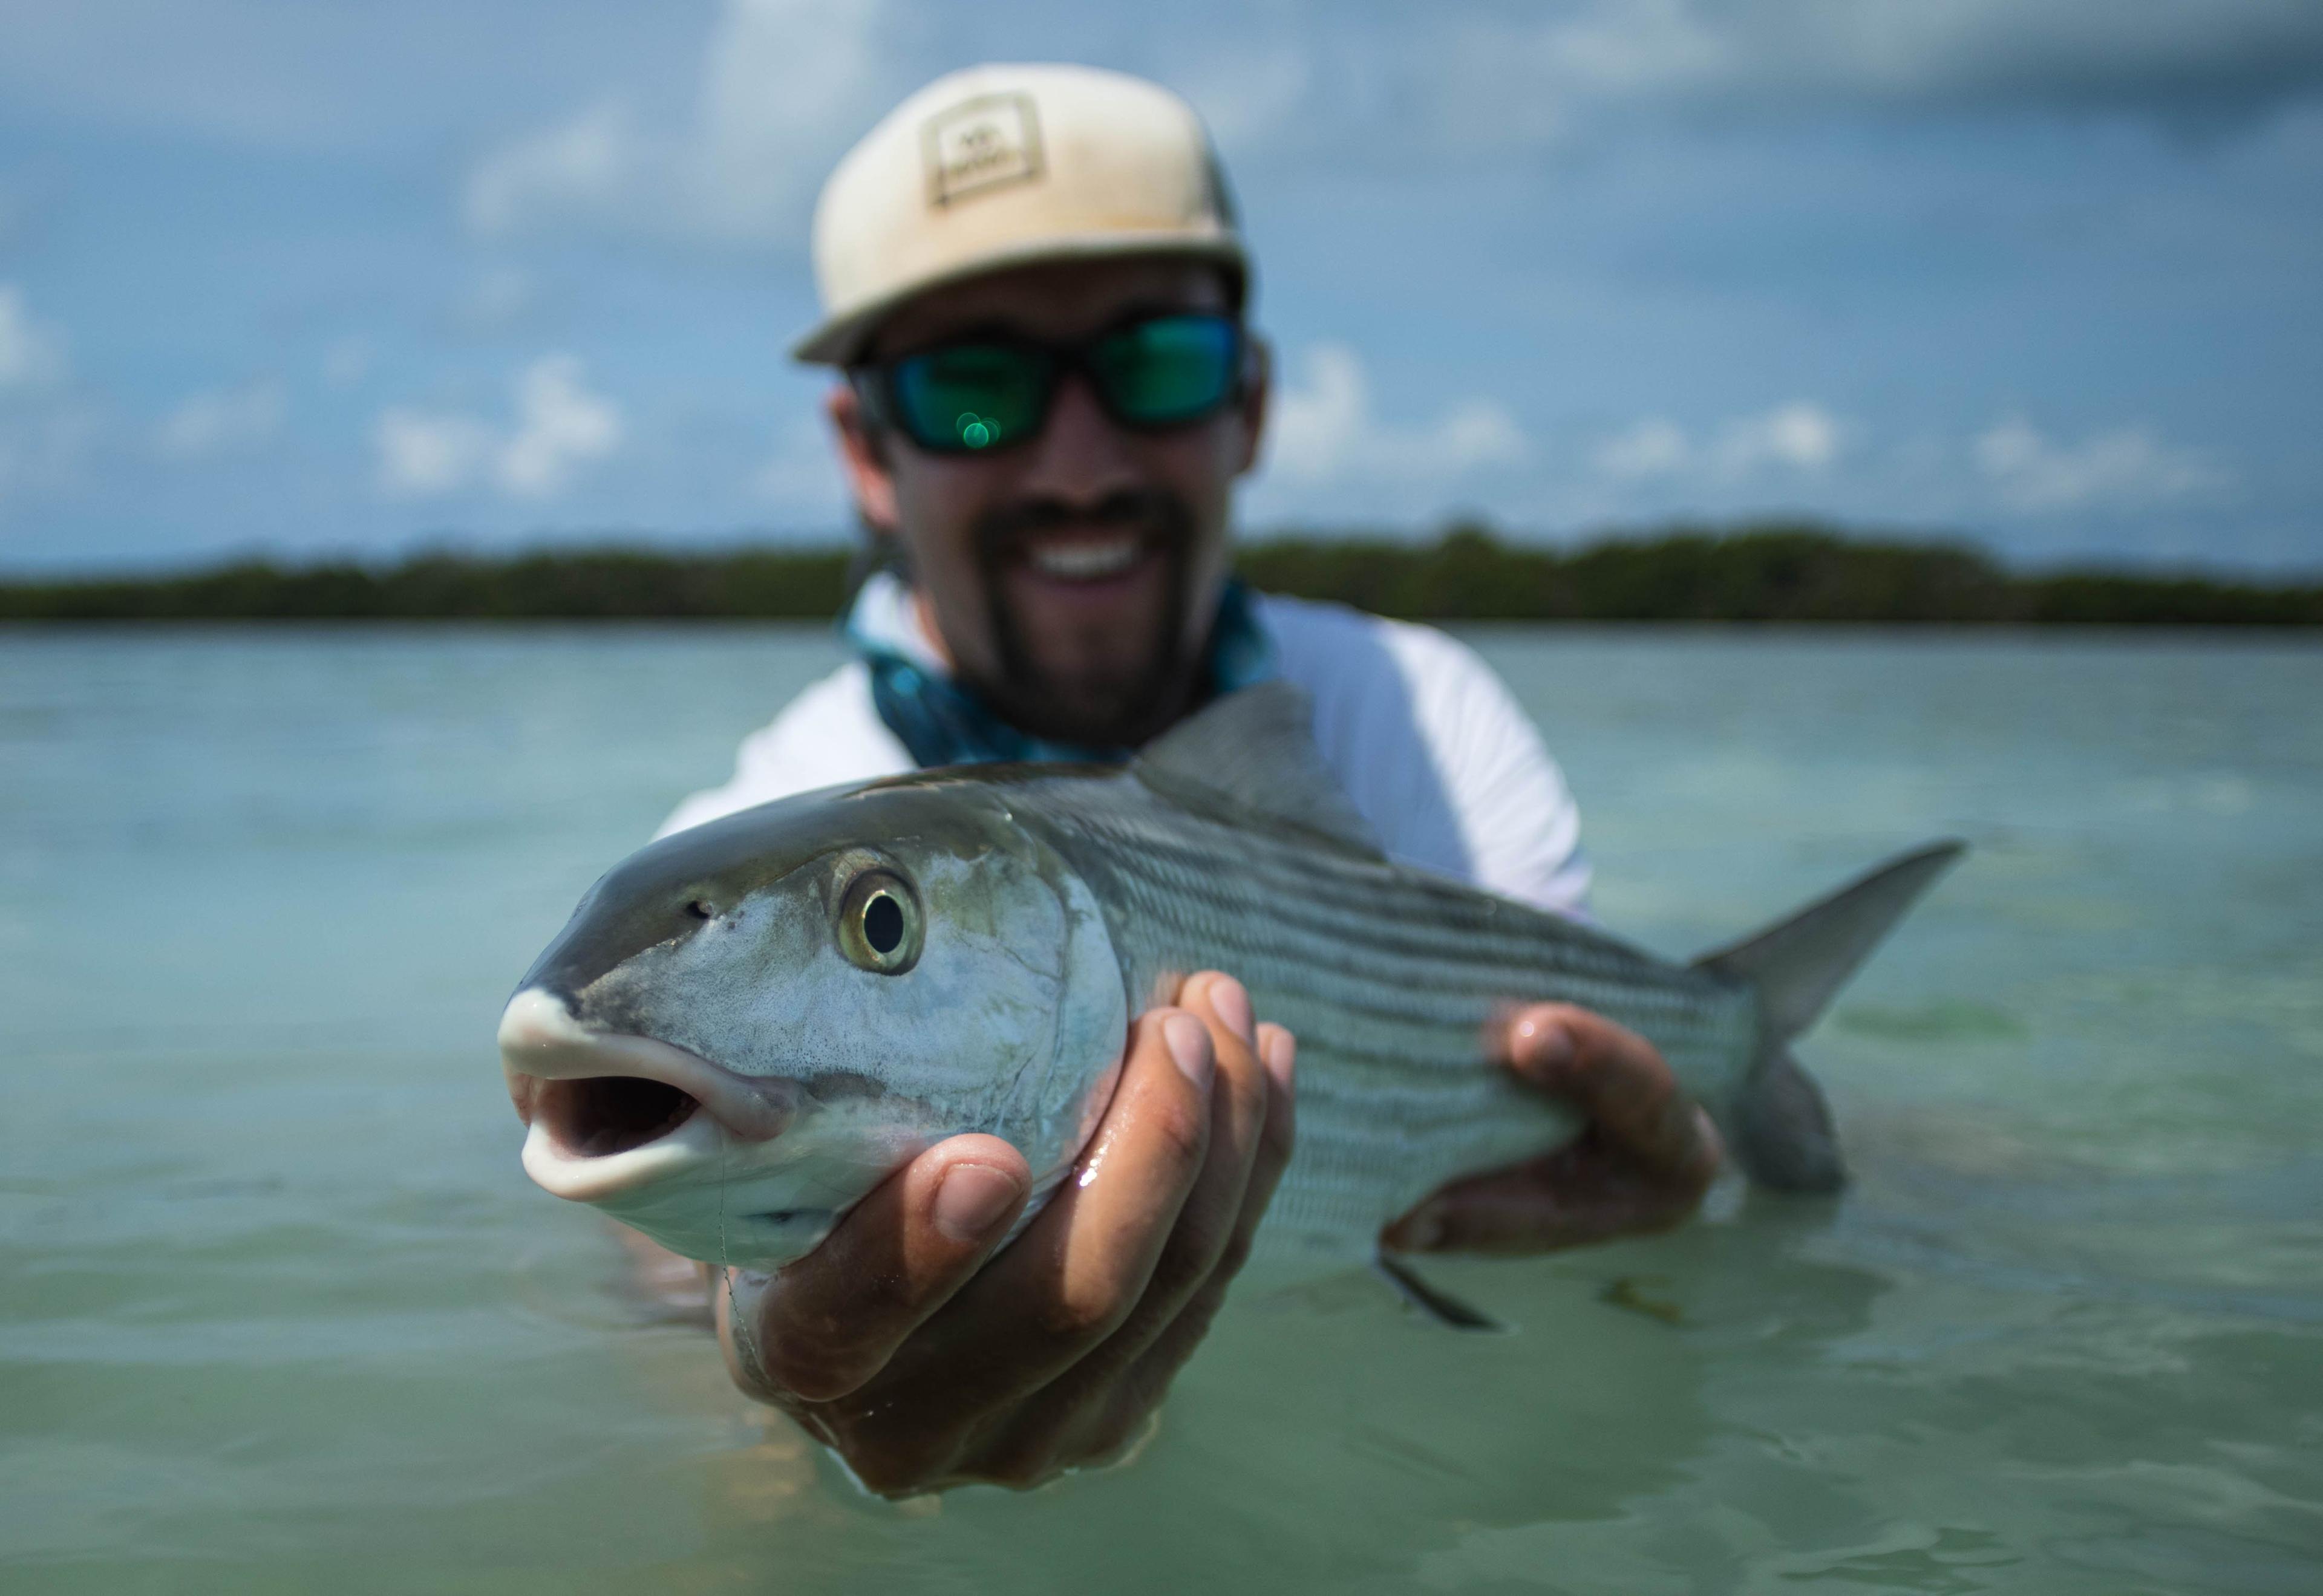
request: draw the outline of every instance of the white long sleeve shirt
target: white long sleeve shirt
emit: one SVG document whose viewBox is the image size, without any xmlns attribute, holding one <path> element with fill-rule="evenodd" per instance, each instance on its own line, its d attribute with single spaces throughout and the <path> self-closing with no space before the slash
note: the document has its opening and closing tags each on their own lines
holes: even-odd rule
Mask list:
<svg viewBox="0 0 2323 1596">
<path fill-rule="evenodd" d="M 1590 872 L 1579 845 L 1579 813 L 1560 772 L 1504 684 L 1466 646 L 1432 628 L 1389 620 L 1331 604 L 1256 594 L 1256 617 L 1272 641 L 1280 675 L 1303 688 L 1314 702 L 1316 741 L 1324 760 L 1393 858 L 1556 913 L 1584 914 Z M 848 663 L 799 693 L 769 724 L 744 739 L 731 779 L 686 799 L 662 826 L 663 835 L 799 791 L 909 772 L 914 762 L 878 715 L 864 664 Z M 900 589 L 870 595 L 890 608 L 886 627 L 921 663 L 941 669 Z"/>
</svg>

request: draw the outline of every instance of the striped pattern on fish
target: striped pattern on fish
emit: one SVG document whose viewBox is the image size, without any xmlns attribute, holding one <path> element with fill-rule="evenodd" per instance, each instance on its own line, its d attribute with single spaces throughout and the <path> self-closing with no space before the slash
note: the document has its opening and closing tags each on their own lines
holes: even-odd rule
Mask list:
<svg viewBox="0 0 2323 1596">
<path fill-rule="evenodd" d="M 1258 1012 L 1300 1038 L 1297 1151 L 1260 1233 L 1261 1252 L 1283 1266 L 1337 1267 L 1370 1257 L 1382 1226 L 1447 1179 L 1553 1149 L 1578 1131 L 1570 1115 L 1490 1062 L 1483 1045 L 1495 1014 L 1523 1001 L 1569 1000 L 1636 1030 L 1656 1043 L 1757 1176 L 1790 1187 L 1830 1186 L 1840 1168 L 1820 1096 L 1783 1050 L 1960 848 L 1947 843 L 1905 857 L 1761 935 L 1688 967 L 1662 960 L 1605 933 L 1388 860 L 1320 764 L 1303 693 L 1280 683 L 1244 691 L 1180 724 L 1127 767 L 988 766 L 920 774 L 781 801 L 659 840 L 602 877 L 510 1001 L 500 1038 L 511 1092 L 529 1125 L 526 1169 L 548 1190 L 598 1206 L 694 1258 L 775 1268 L 810 1251 L 858 1198 L 934 1140 L 974 1130 L 1005 1137 L 1025 1152 L 1041 1197 L 1070 1169 L 1112 1087 L 1131 1020 L 1197 969 L 1223 968 L 1245 983 Z"/>
<path fill-rule="evenodd" d="M 1748 986 L 1659 959 L 1586 926 L 1400 866 L 1345 842 L 1180 791 L 1167 796 L 1141 783 L 1110 778 L 1031 782 L 1011 792 L 1010 807 L 1092 882 L 1131 992 L 1149 1003 L 1165 1000 L 1180 977 L 1206 968 L 1232 971 L 1249 989 L 1258 1013 L 1291 1029 L 1300 1045 L 1297 1151 L 1259 1234 L 1262 1248 L 1318 1252 L 1340 1261 L 1366 1256 L 1381 1227 L 1447 1179 L 1537 1153 L 1567 1140 L 1578 1127 L 1563 1109 L 1486 1061 L 1482 1044 L 1492 1017 L 1514 1003 L 1556 999 L 1584 1005 L 1653 1040 L 1694 1096 L 1722 1107 L 1757 1053 L 1756 1003 Z"/>
</svg>

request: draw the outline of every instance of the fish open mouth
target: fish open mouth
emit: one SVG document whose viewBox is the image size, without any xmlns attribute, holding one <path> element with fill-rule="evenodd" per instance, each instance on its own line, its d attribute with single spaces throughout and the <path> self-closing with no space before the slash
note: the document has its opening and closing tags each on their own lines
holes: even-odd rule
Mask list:
<svg viewBox="0 0 2323 1596">
<path fill-rule="evenodd" d="M 498 1037 L 511 1100 L 530 1130 L 526 1165 L 536 1179 L 565 1196 L 591 1194 L 656 1178 L 706 1155 L 721 1143 L 771 1142 L 789 1125 L 796 1110 L 796 1091 L 788 1082 L 746 1078 L 678 1046 L 650 1037 L 593 1030 L 583 1023 L 564 994 L 531 986 L 517 993 L 503 1014 Z"/>
<path fill-rule="evenodd" d="M 532 1114 L 565 1154 L 584 1158 L 608 1157 L 655 1142 L 682 1128 L 702 1106 L 701 1099 L 667 1082 L 638 1077 L 605 1076 L 577 1078 L 539 1080 L 531 1094 Z"/>
<path fill-rule="evenodd" d="M 931 1104 L 892 1096 L 865 1078 L 829 1074 L 806 1078 L 746 1076 L 675 1043 L 642 1034 L 598 1029 L 584 1017 L 589 1000 L 544 985 L 519 990 L 502 1014 L 498 1041 L 511 1100 L 528 1127 L 520 1163 L 533 1182 L 557 1197 L 594 1206 L 687 1257 L 725 1264 L 776 1270 L 813 1251 L 864 1192 L 957 1126 Z"/>
</svg>

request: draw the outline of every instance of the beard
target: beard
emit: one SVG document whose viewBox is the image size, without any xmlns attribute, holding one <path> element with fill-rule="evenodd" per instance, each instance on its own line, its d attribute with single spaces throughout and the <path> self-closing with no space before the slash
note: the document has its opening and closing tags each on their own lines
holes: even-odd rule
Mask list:
<svg viewBox="0 0 2323 1596">
<path fill-rule="evenodd" d="M 1198 688 L 1196 650 L 1201 640 L 1189 625 L 1197 524 L 1191 508 L 1178 495 L 1154 488 L 1115 492 L 1089 507 L 1051 499 L 1026 500 L 1001 507 L 980 518 L 970 529 L 998 668 L 997 679 L 970 683 L 1005 719 L 1034 736 L 1094 746 L 1136 747 L 1173 721 Z M 1011 599 L 1007 576 L 1027 559 L 1027 543 L 1043 534 L 1066 529 L 1133 534 L 1140 540 L 1142 558 L 1158 562 L 1162 598 L 1148 637 L 1126 656 L 1105 665 L 1062 669 L 1045 658 Z"/>
</svg>

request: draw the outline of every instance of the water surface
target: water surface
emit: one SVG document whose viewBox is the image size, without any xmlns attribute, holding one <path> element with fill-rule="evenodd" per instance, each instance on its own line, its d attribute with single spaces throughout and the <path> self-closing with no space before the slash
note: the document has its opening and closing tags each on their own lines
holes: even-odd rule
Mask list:
<svg viewBox="0 0 2323 1596">
<path fill-rule="evenodd" d="M 732 1393 L 707 1337 L 637 1299 L 603 1222 L 525 1183 L 490 1041 L 500 1002 L 594 873 L 643 838 L 682 792 L 723 776 L 736 740 L 834 658 L 823 630 L 414 630 L 0 634 L 0 1582 L 12 1591 L 1178 1591 L 1207 1570 L 1282 1590 L 2314 1591 L 2323 1575 L 2323 649 L 2297 640 L 1507 629 L 1473 635 L 1537 716 L 1581 796 L 1607 923 L 1675 955 L 1733 936 L 1895 848 L 1948 832 L 1978 848 L 1800 1050 L 1835 1099 L 1859 1181 L 1837 1204 L 1766 1201 L 1731 1187 L 1682 1234 L 1538 1262 L 1442 1265 L 1439 1281 L 1522 1326 L 1510 1338 L 1457 1338 L 1409 1317 L 1365 1278 L 1234 1307 L 1185 1376 L 1142 1463 L 1024 1497 L 977 1490 L 905 1509 L 858 1498 L 785 1426 Z"/>
</svg>

